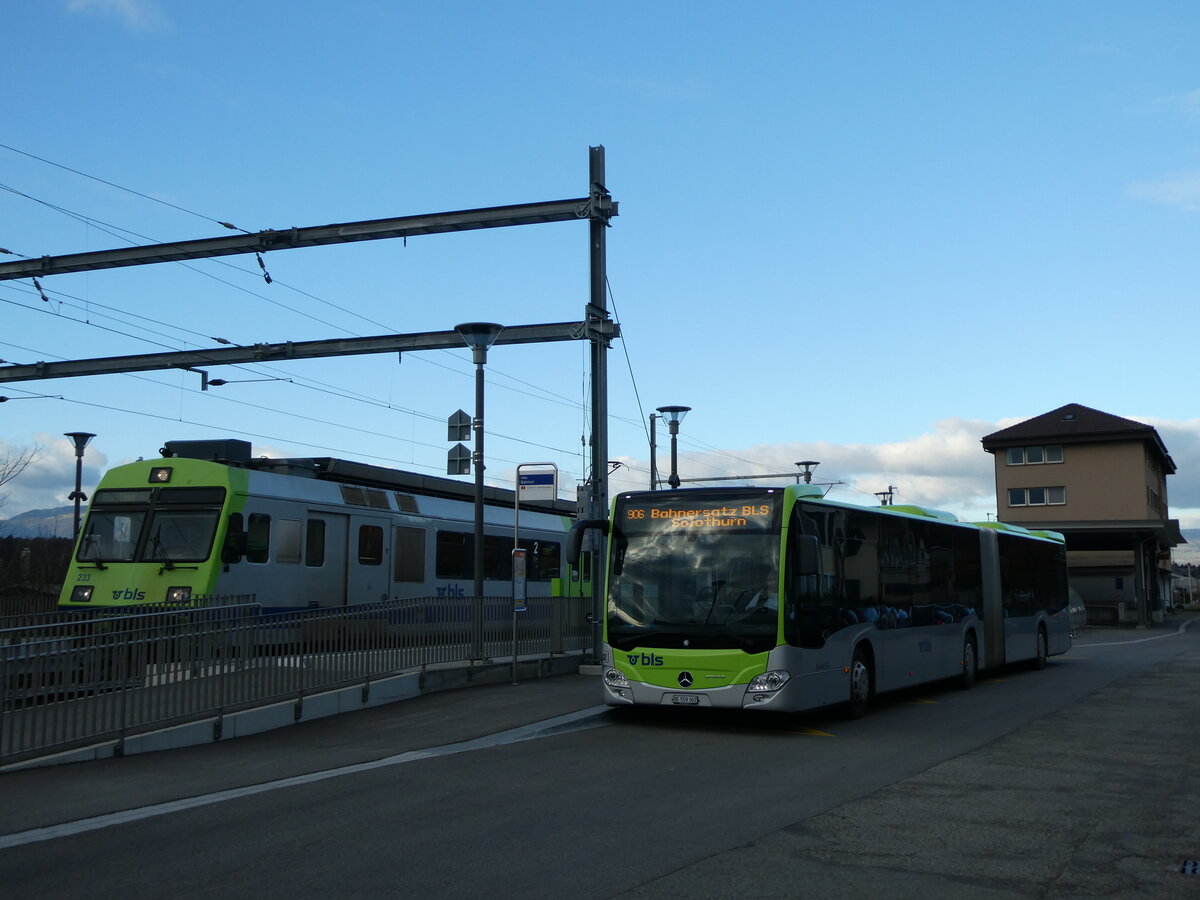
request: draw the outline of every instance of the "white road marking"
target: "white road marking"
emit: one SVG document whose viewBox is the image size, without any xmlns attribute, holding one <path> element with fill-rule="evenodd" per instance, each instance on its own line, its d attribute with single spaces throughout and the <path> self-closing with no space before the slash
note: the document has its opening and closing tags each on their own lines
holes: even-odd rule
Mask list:
<svg viewBox="0 0 1200 900">
<path fill-rule="evenodd" d="M 1124 641 L 1114 641 L 1091 643 L 1084 645 L 1090 648 L 1099 648 L 1108 646 L 1112 646 L 1136 644 L 1159 640 L 1182 635 L 1186 630 L 1195 620 L 1190 620 L 1179 625 L 1175 632 L 1155 635 L 1137 639 Z"/>
<path fill-rule="evenodd" d="M 597 706 L 484 737 L 422 750 L 409 751 L 381 759 L 163 803 L 0 836 L 0 849 L 14 847 L 69 836 L 263 793 L 430 758 L 446 756 L 602 726 L 606 723 L 599 715 L 607 710 L 607 706 Z"/>
</svg>

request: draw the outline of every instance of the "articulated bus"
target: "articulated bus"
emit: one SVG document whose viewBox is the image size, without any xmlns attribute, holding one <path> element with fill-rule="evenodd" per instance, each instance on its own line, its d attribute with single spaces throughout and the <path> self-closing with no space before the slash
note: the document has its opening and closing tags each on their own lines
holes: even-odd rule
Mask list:
<svg viewBox="0 0 1200 900">
<path fill-rule="evenodd" d="M 572 548 L 589 527 L 609 530 L 602 676 L 605 703 L 616 706 L 636 704 L 797 711 L 844 703 L 851 717 L 862 716 L 873 696 L 925 682 L 954 678 L 965 689 L 973 684 L 980 669 L 1024 660 L 1041 669 L 1049 656 L 1069 650 L 1070 633 L 1064 539 L 1059 533 L 1031 531 L 997 522 L 965 524 L 949 513 L 909 506 L 862 507 L 826 500 L 816 486 L 799 484 L 780 488 L 751 487 L 626 493 L 615 498 L 610 521 L 579 521 Z"/>
<path fill-rule="evenodd" d="M 60 610 L 164 605 L 170 609 L 253 602 L 272 612 L 420 598 L 467 598 L 473 593 L 474 529 L 473 486 L 462 482 L 331 458 L 251 459 L 249 443 L 237 440 L 167 442 L 161 458 L 136 461 L 107 471 L 93 494 L 59 601 Z M 561 594 L 567 575 L 560 553 L 576 509 L 573 501 L 549 500 L 521 503 L 520 544 L 527 552 L 527 585 L 529 598 Z M 512 597 L 514 491 L 485 488 L 484 584 L 487 597 Z M 591 586 L 575 584 L 566 593 L 588 592 Z"/>
</svg>

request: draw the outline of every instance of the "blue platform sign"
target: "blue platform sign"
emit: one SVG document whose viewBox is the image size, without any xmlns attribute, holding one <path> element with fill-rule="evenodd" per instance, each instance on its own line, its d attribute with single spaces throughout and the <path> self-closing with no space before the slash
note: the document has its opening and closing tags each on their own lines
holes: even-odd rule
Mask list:
<svg viewBox="0 0 1200 900">
<path fill-rule="evenodd" d="M 519 473 L 518 497 L 520 501 L 533 500 L 552 500 L 556 498 L 556 471 L 543 472 Z"/>
</svg>

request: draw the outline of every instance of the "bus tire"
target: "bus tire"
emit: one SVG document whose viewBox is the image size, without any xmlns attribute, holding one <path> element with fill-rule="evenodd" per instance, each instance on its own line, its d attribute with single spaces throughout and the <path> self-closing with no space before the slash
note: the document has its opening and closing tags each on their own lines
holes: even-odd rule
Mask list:
<svg viewBox="0 0 1200 900">
<path fill-rule="evenodd" d="M 850 669 L 850 690 L 846 710 L 848 718 L 853 719 L 861 718 L 867 710 L 872 693 L 873 673 L 868 654 L 861 647 L 855 650 Z"/>
<path fill-rule="evenodd" d="M 1041 670 L 1046 668 L 1048 659 L 1047 635 L 1044 627 L 1039 625 L 1037 631 L 1035 656 L 1031 664 L 1035 670 Z"/>
<path fill-rule="evenodd" d="M 962 659 L 962 669 L 957 681 L 958 687 L 963 690 L 968 690 L 974 686 L 977 680 L 978 658 L 974 635 L 968 635 L 964 641 Z"/>
</svg>

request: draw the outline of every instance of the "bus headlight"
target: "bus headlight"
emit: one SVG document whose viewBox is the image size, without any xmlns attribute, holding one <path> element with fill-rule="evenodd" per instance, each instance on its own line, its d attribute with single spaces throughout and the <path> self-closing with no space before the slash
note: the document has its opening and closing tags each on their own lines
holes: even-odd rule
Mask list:
<svg viewBox="0 0 1200 900">
<path fill-rule="evenodd" d="M 610 667 L 605 669 L 604 674 L 604 680 L 607 686 L 611 688 L 627 688 L 629 684 L 624 674 L 618 670 Z"/>
<path fill-rule="evenodd" d="M 751 680 L 747 687 L 747 693 L 770 693 L 778 691 L 790 680 L 790 673 L 784 670 L 773 670 L 758 675 Z"/>
<path fill-rule="evenodd" d="M 189 602 L 191 594 L 191 588 L 188 586 L 176 586 L 169 587 L 166 593 L 165 602 L 169 604 L 180 604 Z"/>
<path fill-rule="evenodd" d="M 92 598 L 94 589 L 94 585 L 78 585 L 73 588 L 72 593 L 70 598 L 70 602 L 89 602 Z"/>
</svg>

